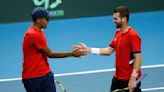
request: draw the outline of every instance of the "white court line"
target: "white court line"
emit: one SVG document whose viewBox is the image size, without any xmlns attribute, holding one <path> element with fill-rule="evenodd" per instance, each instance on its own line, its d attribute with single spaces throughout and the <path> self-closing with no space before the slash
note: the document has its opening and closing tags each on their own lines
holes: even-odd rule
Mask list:
<svg viewBox="0 0 164 92">
<path fill-rule="evenodd" d="M 147 91 L 151 91 L 160 90 L 164 90 L 164 87 L 157 87 L 155 88 L 150 88 L 142 89 L 142 91 L 145 91 L 143 92 Z"/>
<path fill-rule="evenodd" d="M 66 76 L 77 75 L 88 74 L 99 73 L 106 72 L 110 72 L 115 71 L 115 68 L 111 68 L 113 69 L 109 69 L 97 70 L 86 71 L 78 72 L 68 73 L 60 74 L 54 74 L 55 77 L 62 76 Z"/>
<path fill-rule="evenodd" d="M 64 76 L 77 75 L 88 74 L 99 73 L 106 72 L 110 72 L 115 71 L 115 68 L 111 68 L 113 69 L 109 69 L 95 70 L 88 71 L 78 72 L 68 73 L 60 74 L 56 74 L 53 76 L 57 77 L 60 76 Z M 157 68 L 164 67 L 164 64 L 159 64 L 157 65 L 148 65 L 140 67 L 143 69 L 152 68 Z"/>
<path fill-rule="evenodd" d="M 108 69 L 96 70 L 86 71 L 78 72 L 68 73 L 58 74 L 54 74 L 55 77 L 64 76 L 78 75 L 87 74 L 99 73 L 106 72 L 110 72 L 115 71 L 115 68 L 111 68 L 113 69 Z M 164 64 L 159 64 L 157 65 L 150 65 L 142 66 L 141 68 L 145 69 L 148 68 L 157 68 L 164 67 Z M 21 80 L 23 78 L 11 78 L 9 79 L 0 79 L 0 82 L 4 82 L 13 81 Z"/>
</svg>

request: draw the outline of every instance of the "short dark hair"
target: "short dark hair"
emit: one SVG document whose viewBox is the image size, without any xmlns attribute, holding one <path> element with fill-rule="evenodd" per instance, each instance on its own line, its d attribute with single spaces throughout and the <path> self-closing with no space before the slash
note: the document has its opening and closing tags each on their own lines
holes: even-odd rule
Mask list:
<svg viewBox="0 0 164 92">
<path fill-rule="evenodd" d="M 120 17 L 126 17 L 128 22 L 129 20 L 129 9 L 125 6 L 119 6 L 114 9 L 114 13 L 119 12 L 120 13 Z"/>
<path fill-rule="evenodd" d="M 32 12 L 31 14 L 33 22 L 36 22 L 37 18 L 47 18 L 45 19 L 49 20 L 50 16 L 49 12 L 47 12 L 49 11 L 42 7 L 36 7 Z"/>
<path fill-rule="evenodd" d="M 33 22 L 36 22 L 37 18 L 32 18 Z"/>
<path fill-rule="evenodd" d="M 49 12 L 47 12 L 49 11 L 42 7 L 36 7 L 32 12 L 31 16 L 33 17 L 31 18 L 44 18 L 42 17 L 47 18 L 51 17 L 50 16 Z"/>
</svg>

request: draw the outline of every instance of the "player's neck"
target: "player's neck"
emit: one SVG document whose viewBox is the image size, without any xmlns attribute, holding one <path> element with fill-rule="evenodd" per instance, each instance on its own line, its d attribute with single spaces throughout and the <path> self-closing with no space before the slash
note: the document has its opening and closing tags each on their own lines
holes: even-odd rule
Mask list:
<svg viewBox="0 0 164 92">
<path fill-rule="evenodd" d="M 126 23 L 122 25 L 121 29 L 121 33 L 125 33 L 128 32 L 128 31 L 130 27 L 127 23 Z"/>
<path fill-rule="evenodd" d="M 37 24 L 35 23 L 33 24 L 34 26 L 37 30 L 41 30 L 41 27 Z"/>
</svg>

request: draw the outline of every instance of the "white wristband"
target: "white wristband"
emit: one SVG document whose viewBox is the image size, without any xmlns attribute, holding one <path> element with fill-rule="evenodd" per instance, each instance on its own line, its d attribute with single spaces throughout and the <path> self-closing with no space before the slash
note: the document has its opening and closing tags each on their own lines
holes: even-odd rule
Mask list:
<svg viewBox="0 0 164 92">
<path fill-rule="evenodd" d="M 100 49 L 98 48 L 91 48 L 91 53 L 94 54 L 100 54 Z"/>
</svg>

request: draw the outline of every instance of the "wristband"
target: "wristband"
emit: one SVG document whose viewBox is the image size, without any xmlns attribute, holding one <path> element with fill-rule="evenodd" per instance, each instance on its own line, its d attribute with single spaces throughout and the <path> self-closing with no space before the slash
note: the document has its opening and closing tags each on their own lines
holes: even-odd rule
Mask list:
<svg viewBox="0 0 164 92">
<path fill-rule="evenodd" d="M 100 49 L 98 48 L 91 48 L 91 53 L 94 54 L 100 54 Z"/>
</svg>

